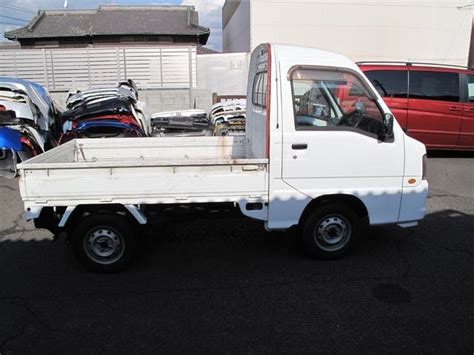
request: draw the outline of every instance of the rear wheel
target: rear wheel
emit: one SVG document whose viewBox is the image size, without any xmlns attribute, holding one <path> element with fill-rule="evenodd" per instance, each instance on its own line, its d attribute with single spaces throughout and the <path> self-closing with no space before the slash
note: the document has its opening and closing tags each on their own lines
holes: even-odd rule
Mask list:
<svg viewBox="0 0 474 355">
<path fill-rule="evenodd" d="M 359 236 L 360 232 L 360 219 L 356 213 L 348 206 L 335 203 L 328 203 L 317 207 L 308 217 L 305 221 L 302 227 L 302 236 L 305 249 L 309 255 L 316 258 L 329 259 L 340 257 L 349 251 Z"/>
<path fill-rule="evenodd" d="M 72 232 L 72 245 L 76 256 L 87 270 L 97 272 L 116 272 L 124 269 L 129 266 L 134 257 L 136 246 L 136 240 L 133 234 L 133 230 L 132 225 L 126 217 L 118 214 L 108 214 L 89 215 L 83 218 L 74 228 Z"/>
</svg>

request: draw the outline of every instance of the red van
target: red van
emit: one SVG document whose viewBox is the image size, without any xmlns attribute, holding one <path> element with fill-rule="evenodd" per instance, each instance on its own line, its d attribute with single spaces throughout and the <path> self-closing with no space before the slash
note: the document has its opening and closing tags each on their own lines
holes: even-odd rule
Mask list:
<svg viewBox="0 0 474 355">
<path fill-rule="evenodd" d="M 422 142 L 430 149 L 441 149 L 474 150 L 474 71 L 462 67 L 419 63 L 372 62 L 360 62 L 358 64 L 391 109 L 399 123 L 409 135 Z"/>
</svg>

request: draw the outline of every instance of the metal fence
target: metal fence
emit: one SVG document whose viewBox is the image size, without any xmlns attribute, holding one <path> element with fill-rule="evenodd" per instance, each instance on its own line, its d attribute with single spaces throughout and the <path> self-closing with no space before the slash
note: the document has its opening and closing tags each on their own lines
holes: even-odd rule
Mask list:
<svg viewBox="0 0 474 355">
<path fill-rule="evenodd" d="M 128 48 L 92 48 L 70 49 L 36 49 L 4 50 L 0 51 L 0 75 L 19 77 L 37 82 L 45 86 L 51 91 L 66 91 L 77 88 L 87 88 L 102 87 L 115 84 L 121 80 L 132 78 L 141 89 L 191 89 L 196 87 L 196 47 L 154 48 L 138 47 Z"/>
</svg>

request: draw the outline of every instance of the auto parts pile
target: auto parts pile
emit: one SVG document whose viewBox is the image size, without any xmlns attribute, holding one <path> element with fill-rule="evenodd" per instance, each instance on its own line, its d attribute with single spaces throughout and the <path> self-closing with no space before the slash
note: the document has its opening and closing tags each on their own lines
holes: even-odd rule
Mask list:
<svg viewBox="0 0 474 355">
<path fill-rule="evenodd" d="M 246 105 L 244 100 L 232 100 L 215 104 L 212 108 L 209 117 L 209 122 L 214 136 L 225 136 L 230 135 L 232 136 L 245 134 Z"/>
<path fill-rule="evenodd" d="M 63 122 L 63 133 L 60 140 L 60 144 L 76 138 L 97 138 L 120 137 L 143 137 L 148 136 L 150 129 L 149 121 L 146 115 L 145 104 L 138 99 L 138 90 L 132 79 L 124 82 L 120 82 L 117 87 L 78 91 L 69 94 L 66 103 L 66 110 L 61 115 Z"/>
<path fill-rule="evenodd" d="M 207 114 L 204 110 L 194 109 L 186 110 L 171 111 L 156 113 L 151 116 L 151 124 L 153 136 L 198 136 L 207 135 L 209 124 Z"/>
<path fill-rule="evenodd" d="M 0 77 L 0 177 L 16 177 L 16 164 L 39 154 L 57 145 L 57 140 L 60 125 L 58 112 L 46 89 L 39 84 L 21 79 L 9 77 Z"/>
</svg>

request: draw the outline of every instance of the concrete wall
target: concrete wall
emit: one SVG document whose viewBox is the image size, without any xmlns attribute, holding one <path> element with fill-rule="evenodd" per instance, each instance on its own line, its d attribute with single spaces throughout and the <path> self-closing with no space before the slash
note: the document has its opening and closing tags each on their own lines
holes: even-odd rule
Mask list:
<svg viewBox="0 0 474 355">
<path fill-rule="evenodd" d="M 354 60 L 406 60 L 466 65 L 468 61 L 472 22 L 472 7 L 458 8 L 473 3 L 469 0 L 396 0 L 308 0 L 302 1 L 274 0 L 250 0 L 250 51 L 263 42 L 275 42 L 302 45 L 332 50 L 346 55 Z M 245 37 L 228 34 L 224 39 L 224 49 L 247 45 Z M 246 13 L 236 11 L 229 23 L 246 24 Z"/>
<path fill-rule="evenodd" d="M 223 22 L 223 52 L 250 52 L 250 5 L 249 0 L 240 0 L 237 6 L 235 4 L 231 10 L 234 13 L 226 15 L 224 12 L 225 18 Z"/>
</svg>

